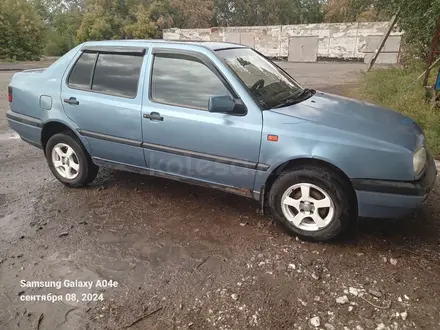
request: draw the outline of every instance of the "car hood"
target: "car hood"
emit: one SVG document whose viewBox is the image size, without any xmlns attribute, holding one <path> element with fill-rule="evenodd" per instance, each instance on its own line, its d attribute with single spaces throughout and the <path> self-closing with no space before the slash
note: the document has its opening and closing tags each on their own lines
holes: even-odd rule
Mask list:
<svg viewBox="0 0 440 330">
<path fill-rule="evenodd" d="M 421 129 L 413 120 L 397 112 L 371 104 L 350 99 L 343 97 L 325 93 L 317 92 L 314 96 L 304 101 L 294 105 L 276 109 L 269 110 L 274 112 L 317 123 L 366 136 L 405 147 L 411 150 L 415 150 L 423 144 L 424 137 Z"/>
</svg>

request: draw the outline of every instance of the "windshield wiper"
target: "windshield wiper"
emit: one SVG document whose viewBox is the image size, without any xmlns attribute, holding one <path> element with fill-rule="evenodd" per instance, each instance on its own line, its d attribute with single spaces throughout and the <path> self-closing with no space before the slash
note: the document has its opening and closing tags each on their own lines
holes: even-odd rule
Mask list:
<svg viewBox="0 0 440 330">
<path fill-rule="evenodd" d="M 271 108 L 274 109 L 296 104 L 305 100 L 309 98 L 315 94 L 317 90 L 306 88 L 300 93 L 300 94 L 294 97 L 289 97 L 284 100 L 279 104 L 275 106 Z"/>
<path fill-rule="evenodd" d="M 305 88 L 297 97 L 298 99 L 302 99 L 302 98 L 306 97 L 308 98 L 316 93 L 316 90 L 307 88 Z"/>
</svg>

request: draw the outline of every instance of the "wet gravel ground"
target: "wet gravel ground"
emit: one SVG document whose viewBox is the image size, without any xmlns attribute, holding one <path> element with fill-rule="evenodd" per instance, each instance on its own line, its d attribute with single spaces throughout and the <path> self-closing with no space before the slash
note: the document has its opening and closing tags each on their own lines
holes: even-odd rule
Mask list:
<svg viewBox="0 0 440 330">
<path fill-rule="evenodd" d="M 162 179 L 102 169 L 93 185 L 84 189 L 68 189 L 55 180 L 48 169 L 42 152 L 22 142 L 8 130 L 4 114 L 7 108 L 6 88 L 12 72 L 0 72 L 0 329 L 288 329 L 440 329 L 440 226 L 440 187 L 434 189 L 423 210 L 405 219 L 393 220 L 362 219 L 348 238 L 327 244 L 303 242 L 287 234 L 281 226 L 256 213 L 258 205 L 253 201 L 216 191 Z M 295 67 L 288 67 L 302 82 L 318 85 L 323 89 L 338 92 L 341 88 L 328 85 L 345 81 L 355 83 L 359 65 L 342 66 L 338 76 L 333 62 L 328 68 L 323 64 L 309 65 L 301 72 Z M 85 288 L 78 287 L 30 288 L 21 286 L 21 281 L 62 281 L 66 279 L 86 281 L 111 280 L 118 282 L 118 286 Z M 49 302 L 21 301 L 28 296 L 41 296 L 50 294 L 62 297 L 62 301 Z M 80 300 L 72 299 L 72 293 Z"/>
</svg>

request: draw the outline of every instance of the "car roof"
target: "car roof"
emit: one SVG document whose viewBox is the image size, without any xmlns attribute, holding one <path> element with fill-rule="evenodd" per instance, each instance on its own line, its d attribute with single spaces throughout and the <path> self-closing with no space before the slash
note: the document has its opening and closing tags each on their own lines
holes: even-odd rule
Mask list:
<svg viewBox="0 0 440 330">
<path fill-rule="evenodd" d="M 144 46 L 147 44 L 184 44 L 189 45 L 198 46 L 212 50 L 217 50 L 235 48 L 247 48 L 247 46 L 235 43 L 221 42 L 203 41 L 197 40 L 193 41 L 189 40 L 172 40 L 150 39 L 152 40 L 144 39 L 127 39 L 125 40 L 119 40 L 97 41 L 92 41 L 84 43 L 85 45 L 90 46 L 121 46 L 125 44 L 130 44 L 130 46 Z"/>
</svg>

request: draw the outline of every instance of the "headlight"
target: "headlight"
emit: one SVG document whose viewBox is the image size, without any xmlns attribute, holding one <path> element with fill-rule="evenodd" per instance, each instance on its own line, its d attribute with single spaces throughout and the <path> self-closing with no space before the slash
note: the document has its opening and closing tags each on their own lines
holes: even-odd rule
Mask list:
<svg viewBox="0 0 440 330">
<path fill-rule="evenodd" d="M 422 147 L 419 149 L 414 153 L 413 160 L 414 175 L 416 176 L 420 175 L 424 168 L 427 161 L 427 153 L 425 147 Z"/>
</svg>

